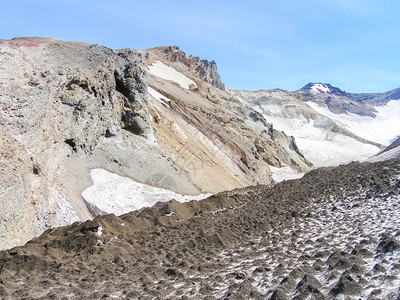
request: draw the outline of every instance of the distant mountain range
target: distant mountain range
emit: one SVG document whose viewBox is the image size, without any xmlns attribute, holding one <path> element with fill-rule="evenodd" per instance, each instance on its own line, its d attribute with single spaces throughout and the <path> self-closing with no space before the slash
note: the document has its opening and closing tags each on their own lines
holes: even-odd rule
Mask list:
<svg viewBox="0 0 400 300">
<path fill-rule="evenodd" d="M 317 93 L 322 98 L 329 109 L 336 113 L 355 113 L 363 115 L 375 116 L 376 115 L 373 107 L 387 104 L 391 100 L 400 100 L 400 88 L 395 89 L 384 93 L 348 93 L 343 91 L 339 88 L 331 86 L 330 84 L 322 83 L 309 83 L 299 90 L 297 92 L 304 94 L 305 101 L 314 98 Z"/>
<path fill-rule="evenodd" d="M 400 100 L 400 88 L 395 89 L 382 93 L 350 93 L 343 91 L 338 87 L 334 87 L 327 83 L 312 83 L 310 82 L 298 91 L 305 92 L 310 92 L 314 91 L 325 92 L 329 94 L 339 96 L 343 96 L 347 97 L 352 100 L 363 103 L 368 103 L 374 105 L 385 104 L 391 100 Z"/>
</svg>

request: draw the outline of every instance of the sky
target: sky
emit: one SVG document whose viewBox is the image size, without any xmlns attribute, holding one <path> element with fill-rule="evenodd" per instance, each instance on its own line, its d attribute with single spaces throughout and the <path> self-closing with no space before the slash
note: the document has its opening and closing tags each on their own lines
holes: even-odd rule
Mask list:
<svg viewBox="0 0 400 300">
<path fill-rule="evenodd" d="M 329 83 L 348 92 L 383 92 L 400 87 L 400 0 L 394 0 L 255 0 L 239 1 L 234 0 L 170 1 L 78 0 L 59 1 L 55 0 L 0 0 L 0 39 L 8 39 L 16 37 L 49 37 L 72 41 L 80 41 L 102 45 L 114 49 L 126 48 L 145 49 L 160 46 L 176 45 L 187 54 L 216 62 L 222 80 L 226 87 L 233 89 L 253 90 L 279 88 L 287 90 L 296 90 L 311 82 Z"/>
</svg>

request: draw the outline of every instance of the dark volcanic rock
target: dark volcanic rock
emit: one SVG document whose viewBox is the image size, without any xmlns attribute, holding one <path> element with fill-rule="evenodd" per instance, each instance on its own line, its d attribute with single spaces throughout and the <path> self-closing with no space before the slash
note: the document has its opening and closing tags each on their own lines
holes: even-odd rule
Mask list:
<svg viewBox="0 0 400 300">
<path fill-rule="evenodd" d="M 331 294 L 334 298 L 340 294 L 351 296 L 354 296 L 359 295 L 362 290 L 362 287 L 354 280 L 352 276 L 348 275 L 346 275 L 341 277 L 336 286 L 330 291 L 330 296 Z"/>
<path fill-rule="evenodd" d="M 400 180 L 400 160 L 392 160 L 378 163 L 355 163 L 345 166 L 318 169 L 307 174 L 302 179 L 283 182 L 272 187 L 260 186 L 222 193 L 198 202 L 181 203 L 173 201 L 117 217 L 113 215 L 99 216 L 92 221 L 49 230 L 24 246 L 0 252 L 0 298 L 26 299 L 71 297 L 81 299 L 96 298 L 134 298 L 151 299 L 155 298 L 238 299 L 321 299 L 354 297 L 364 299 L 397 299 L 400 274 L 398 249 L 400 220 L 399 214 L 400 200 L 398 196 L 388 196 L 384 191 L 396 188 Z M 165 216 L 166 209 L 174 211 L 172 215 Z M 369 249 L 376 249 L 375 255 Z M 307 217 L 309 211 L 314 213 Z"/>
</svg>

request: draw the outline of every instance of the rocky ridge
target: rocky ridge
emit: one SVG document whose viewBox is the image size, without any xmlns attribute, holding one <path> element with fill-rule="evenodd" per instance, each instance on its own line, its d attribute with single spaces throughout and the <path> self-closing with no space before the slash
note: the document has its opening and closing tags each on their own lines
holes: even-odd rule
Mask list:
<svg viewBox="0 0 400 300">
<path fill-rule="evenodd" d="M 368 160 L 369 161 L 373 162 L 391 159 L 400 157 L 400 137 L 399 137 L 394 141 L 387 147 Z"/>
<path fill-rule="evenodd" d="M 199 57 L 187 56 L 186 53 L 180 50 L 178 46 L 170 46 L 166 47 L 158 47 L 146 50 L 142 50 L 126 49 L 116 50 L 117 53 L 123 53 L 131 57 L 133 56 L 137 56 L 137 61 L 146 67 L 152 64 L 157 60 L 161 59 L 173 65 L 178 70 L 188 74 L 214 86 L 221 90 L 225 90 L 225 87 L 220 78 L 217 67 L 216 62 L 200 59 Z"/>
</svg>

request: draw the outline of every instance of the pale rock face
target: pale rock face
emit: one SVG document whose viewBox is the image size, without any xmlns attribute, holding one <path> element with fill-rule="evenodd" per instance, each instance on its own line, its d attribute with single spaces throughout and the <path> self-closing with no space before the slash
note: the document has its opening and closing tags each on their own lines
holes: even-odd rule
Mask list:
<svg viewBox="0 0 400 300">
<path fill-rule="evenodd" d="M 116 56 L 108 48 L 81 43 L 73 43 L 44 39 L 18 39 L 10 41 L 0 41 L 1 52 L 0 61 L 1 74 L 0 83 L 1 96 L 0 100 L 2 109 L 0 115 L 2 125 L 1 164 L 2 177 L 1 202 L 6 204 L 6 208 L 0 211 L 0 232 L 2 243 L 1 247 L 8 247 L 19 244 L 51 227 L 69 224 L 80 219 L 88 219 L 90 215 L 84 205 L 80 204 L 80 195 L 71 191 L 75 189 L 74 184 L 68 179 L 71 175 L 69 169 L 74 163 L 67 164 L 67 160 L 75 156 L 90 155 L 104 136 L 117 135 L 123 128 L 152 140 L 152 129 L 146 101 L 147 94 L 145 72 L 122 58 Z"/>
</svg>

